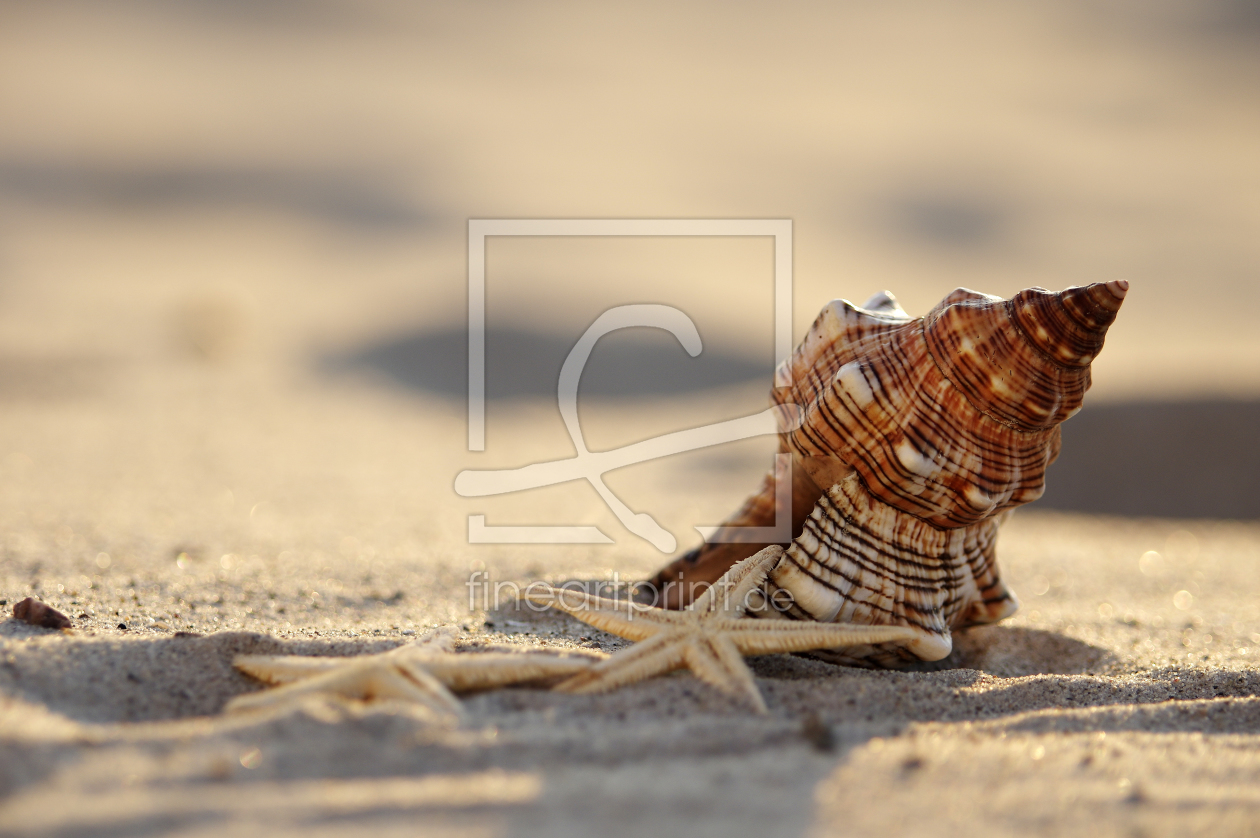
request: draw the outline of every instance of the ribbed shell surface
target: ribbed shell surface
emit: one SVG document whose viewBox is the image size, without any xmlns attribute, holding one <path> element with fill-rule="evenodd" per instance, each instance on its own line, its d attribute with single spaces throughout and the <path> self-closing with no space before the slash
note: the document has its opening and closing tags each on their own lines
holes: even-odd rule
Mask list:
<svg viewBox="0 0 1260 838">
<path fill-rule="evenodd" d="M 1010 507 L 1036 499 L 1044 490 L 1044 473 L 1059 451 L 1059 429 L 1024 430 L 1001 422 L 978 409 L 964 392 L 947 379 L 929 351 L 922 319 L 895 321 L 872 315 L 843 300 L 828 305 L 795 355 L 777 372 L 774 399 L 781 404 L 801 404 L 806 416 L 799 429 L 782 434 L 789 447 L 802 457 L 835 456 L 855 468 L 872 494 L 898 508 L 942 527 L 968 526 Z"/>
<path fill-rule="evenodd" d="M 938 660 L 952 650 L 951 628 L 995 621 L 1015 611 L 1018 603 L 998 578 L 994 552 L 999 516 L 965 528 L 941 529 L 921 521 L 869 495 L 855 475 L 829 488 L 815 507 L 804 528 L 770 576 L 766 591 L 770 601 L 784 607 L 781 616 L 797 619 L 870 625 L 904 625 L 921 630 L 921 637 L 911 645 L 851 648 L 828 656 L 843 662 L 895 666 L 911 660 Z"/>
<path fill-rule="evenodd" d="M 792 358 L 777 370 L 773 397 L 777 403 L 802 405 L 806 418 L 799 428 L 782 434 L 789 448 L 802 457 L 837 457 L 858 471 L 869 491 L 883 501 L 941 527 L 967 526 L 1041 496 L 1046 469 L 1060 451 L 1059 423 L 1077 411 L 1090 382 L 1089 366 L 1124 294 L 1115 294 L 1108 283 L 1054 293 L 1030 288 L 1009 301 L 963 289 L 954 291 L 923 318 L 909 319 L 898 313 L 864 311 L 841 299 L 827 305 Z"/>
</svg>

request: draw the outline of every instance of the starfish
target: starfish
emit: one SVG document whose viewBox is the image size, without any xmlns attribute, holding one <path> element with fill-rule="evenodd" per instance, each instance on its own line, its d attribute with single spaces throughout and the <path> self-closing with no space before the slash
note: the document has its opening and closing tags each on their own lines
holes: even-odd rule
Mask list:
<svg viewBox="0 0 1260 838">
<path fill-rule="evenodd" d="M 588 654 L 563 656 L 547 653 L 509 652 L 456 653 L 450 633 L 434 631 L 412 643 L 378 654 L 344 657 L 238 655 L 233 666 L 247 674 L 279 687 L 236 697 L 226 705 L 229 712 L 286 706 L 312 695 L 333 695 L 357 700 L 398 699 L 417 704 L 437 720 L 459 718 L 463 711 L 452 691 L 464 692 L 570 676 L 587 668 L 598 658 Z"/>
<path fill-rule="evenodd" d="M 685 667 L 700 679 L 726 693 L 746 699 L 759 714 L 769 712 L 742 656 L 782 653 L 912 640 L 917 636 L 913 629 L 900 626 L 873 626 L 745 618 L 745 612 L 767 606 L 760 585 L 783 555 L 782 547 L 770 546 L 736 564 L 685 611 L 666 610 L 626 600 L 612 599 L 561 588 L 526 593 L 532 601 L 548 604 L 594 627 L 639 642 L 557 685 L 555 690 L 572 693 L 599 693 Z"/>
</svg>

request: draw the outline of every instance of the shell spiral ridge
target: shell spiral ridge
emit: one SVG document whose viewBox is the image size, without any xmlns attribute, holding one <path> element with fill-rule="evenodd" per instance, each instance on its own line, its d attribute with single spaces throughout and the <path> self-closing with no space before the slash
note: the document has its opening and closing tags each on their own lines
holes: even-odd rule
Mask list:
<svg viewBox="0 0 1260 838">
<path fill-rule="evenodd" d="M 921 319 L 897 318 L 873 313 L 839 300 L 825 308 L 798 350 L 776 375 L 775 401 L 803 405 L 806 417 L 800 428 L 783 433 L 786 446 L 808 465 L 809 458 L 836 457 L 857 471 L 869 491 L 883 501 L 940 527 L 968 526 L 998 512 L 1034 500 L 1043 493 L 1045 469 L 1057 455 L 1060 443 L 1058 424 L 1078 410 L 1089 383 L 1089 367 L 1078 363 L 1084 351 L 1096 351 L 1110 322 L 1097 298 L 1114 298 L 1108 283 L 1053 294 L 1033 288 L 1008 301 L 960 288 Z M 1038 336 L 1054 329 L 1072 330 L 1074 363 L 1059 363 L 1023 333 L 1032 323 Z M 1074 311 L 1092 312 L 1088 328 Z"/>
<path fill-rule="evenodd" d="M 952 650 L 951 628 L 993 622 L 1013 613 L 1019 604 L 998 577 L 994 550 L 1000 518 L 991 518 L 970 527 L 942 530 L 883 503 L 865 491 L 855 474 L 828 489 L 811 514 L 800 536 L 791 544 L 766 584 L 767 601 L 791 603 L 781 615 L 788 618 L 867 625 L 902 625 L 915 629 L 921 636 L 912 643 L 846 650 L 828 657 L 850 663 L 861 662 L 896 667 L 917 660 L 940 660 Z"/>
</svg>

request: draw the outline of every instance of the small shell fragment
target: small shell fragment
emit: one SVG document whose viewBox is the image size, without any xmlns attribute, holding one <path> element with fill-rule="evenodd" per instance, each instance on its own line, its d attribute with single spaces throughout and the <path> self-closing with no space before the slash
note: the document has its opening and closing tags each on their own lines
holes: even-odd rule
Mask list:
<svg viewBox="0 0 1260 838">
<path fill-rule="evenodd" d="M 54 629 L 67 629 L 72 627 L 72 621 L 66 615 L 46 604 L 31 597 L 27 597 L 14 605 L 13 616 L 17 619 L 36 626 Z"/>
</svg>

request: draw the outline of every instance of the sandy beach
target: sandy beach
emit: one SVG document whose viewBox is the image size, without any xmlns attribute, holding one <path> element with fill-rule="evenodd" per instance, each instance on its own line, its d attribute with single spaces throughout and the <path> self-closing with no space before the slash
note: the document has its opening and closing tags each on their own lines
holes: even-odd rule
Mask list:
<svg viewBox="0 0 1260 838">
<path fill-rule="evenodd" d="M 0 644 L 0 836 L 405 835 L 1253 835 L 1260 826 L 1260 335 L 1252 325 L 1260 296 L 1260 85 L 1256 13 L 1248 3 L 725 7 L 431 6 L 385 3 L 66 3 L 0 4 Z M 565 617 L 482 596 L 543 580 L 633 581 L 649 576 L 672 555 L 631 534 L 584 481 L 477 499 L 455 494 L 456 474 L 573 456 L 554 395 L 559 366 L 581 332 L 609 306 L 655 302 L 685 311 L 705 342 L 693 360 L 665 333 L 613 334 L 597 345 L 583 378 L 580 412 L 585 443 L 596 452 L 764 409 L 774 360 L 773 242 L 765 237 L 491 239 L 486 247 L 486 450 L 469 451 L 467 389 L 468 220 L 479 218 L 791 219 L 794 341 L 828 300 L 891 290 L 918 316 L 958 285 L 1006 297 L 1023 288 L 1128 279 L 1132 285 L 1041 501 L 1017 511 L 1000 535 L 998 562 L 1022 606 L 1010 620 L 958 633 L 948 659 L 908 672 L 855 669 L 786 654 L 749 659 L 770 713 L 761 717 L 683 672 L 592 697 L 517 687 L 464 696 L 465 720 L 439 725 L 408 704 L 316 700 L 276 712 L 224 714 L 227 702 L 262 686 L 231 666 L 236 654 L 353 655 L 385 650 L 446 628 L 462 649 L 618 650 L 626 642 Z M 630 509 L 651 514 L 685 551 L 745 498 L 771 463 L 775 440 L 761 437 L 609 471 L 607 485 Z M 470 515 L 490 525 L 598 527 L 611 544 L 470 544 Z M 31 596 L 69 616 L 69 631 L 35 627 L 8 615 Z"/>
</svg>

